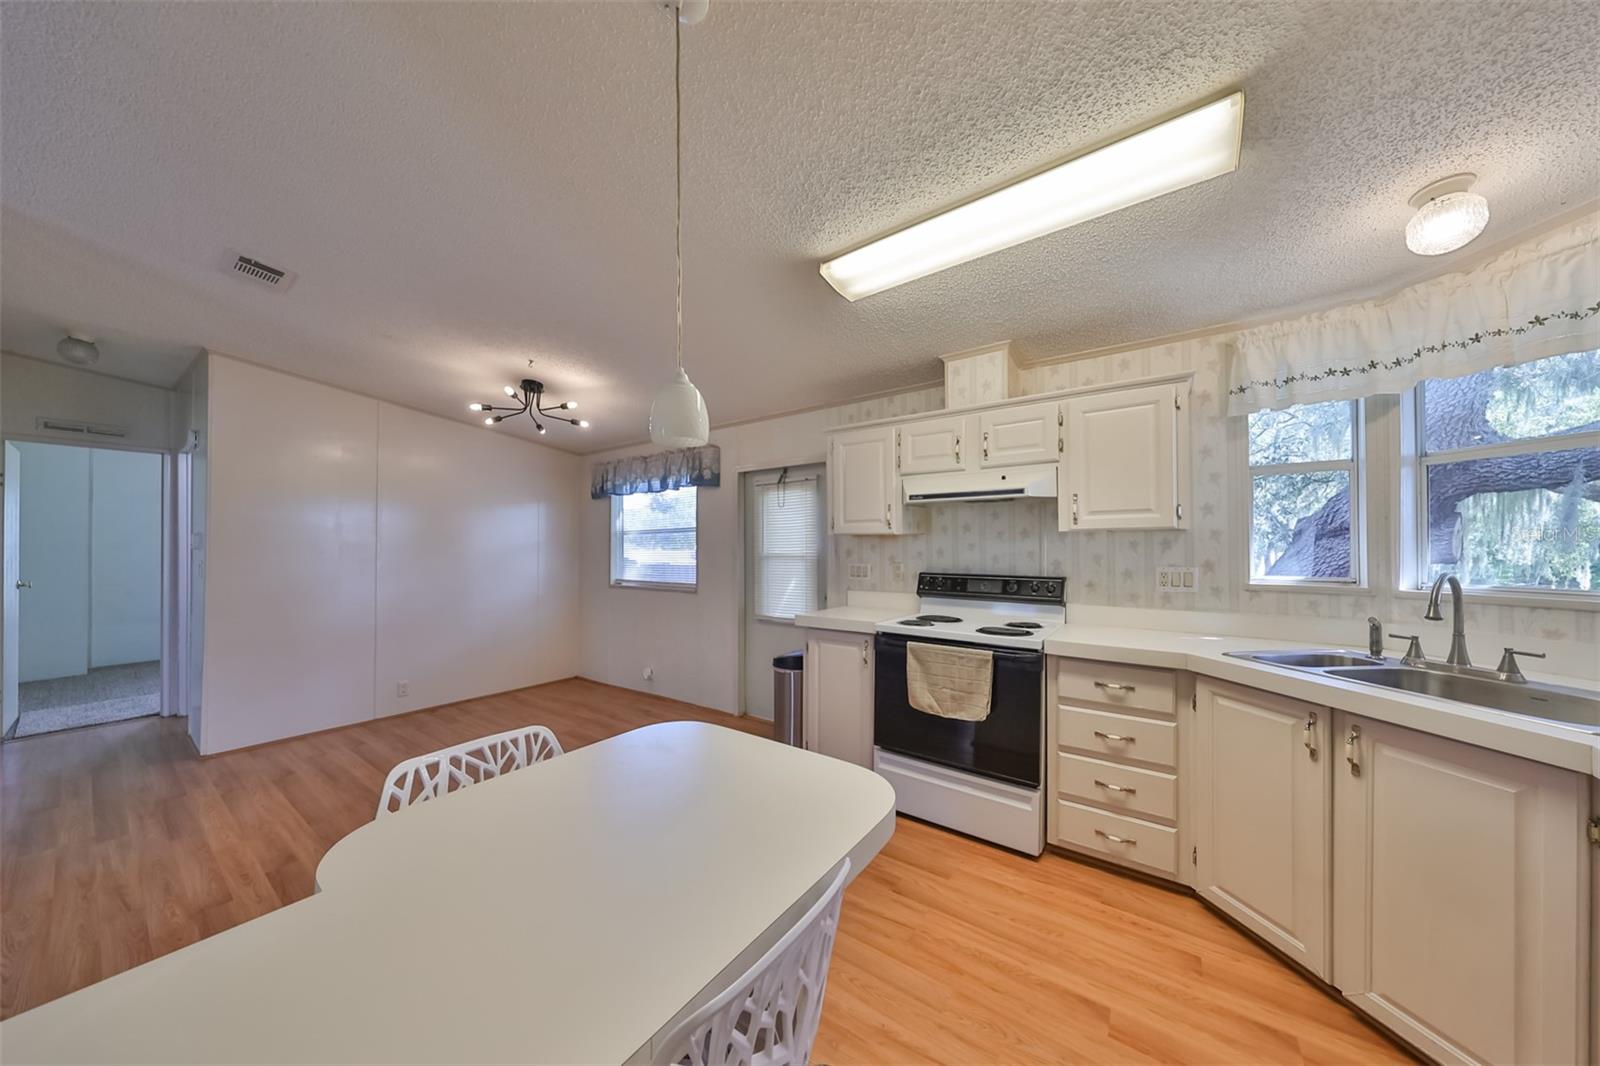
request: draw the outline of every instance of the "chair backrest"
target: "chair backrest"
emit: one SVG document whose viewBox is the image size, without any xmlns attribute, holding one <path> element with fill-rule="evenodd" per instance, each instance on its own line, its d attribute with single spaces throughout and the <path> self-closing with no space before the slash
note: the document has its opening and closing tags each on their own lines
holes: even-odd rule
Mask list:
<svg viewBox="0 0 1600 1066">
<path fill-rule="evenodd" d="M 798 921 L 748 971 L 711 1000 L 677 1025 L 657 1046 L 657 1066 L 746 1066 L 758 1062 L 766 1066 L 804 1066 L 809 1060 L 821 1016 L 825 987 L 850 860 L 846 858 L 836 869 L 826 889 Z"/>
<path fill-rule="evenodd" d="M 418 803 L 437 798 L 447 793 L 562 754 L 563 750 L 552 732 L 543 726 L 528 726 L 464 743 L 406 760 L 393 768 L 383 786 L 375 818 L 382 817 Z"/>
</svg>

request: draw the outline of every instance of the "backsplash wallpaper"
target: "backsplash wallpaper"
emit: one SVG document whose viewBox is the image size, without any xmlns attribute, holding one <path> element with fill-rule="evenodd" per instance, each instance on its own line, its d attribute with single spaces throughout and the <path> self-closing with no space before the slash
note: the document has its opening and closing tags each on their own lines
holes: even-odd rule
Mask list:
<svg viewBox="0 0 1600 1066">
<path fill-rule="evenodd" d="M 919 570 L 1066 575 L 1069 613 L 1073 605 L 1220 612 L 1351 620 L 1349 640 L 1361 640 L 1368 614 L 1390 621 L 1420 618 L 1422 604 L 1390 592 L 1253 591 L 1245 588 L 1241 497 L 1249 488 L 1243 468 L 1235 468 L 1229 433 L 1243 434 L 1242 421 L 1225 417 L 1226 346 L 1218 337 L 1024 369 L 1021 390 L 1030 394 L 1193 370 L 1191 436 L 1194 509 L 1189 531 L 1060 533 L 1054 500 L 933 505 L 928 533 L 901 537 L 832 536 L 828 581 L 829 603 L 842 603 L 847 589 L 913 592 Z M 1597 642 L 1596 612 L 1573 610 L 1481 605 L 1467 610 L 1471 630 L 1548 641 Z M 838 408 L 839 425 L 940 409 L 943 391 L 936 387 Z M 1157 591 L 1157 568 L 1165 565 L 1195 567 L 1195 592 Z M 1375 558 L 1372 586 L 1384 591 L 1393 581 Z M 870 579 L 849 579 L 851 563 L 870 565 Z"/>
</svg>

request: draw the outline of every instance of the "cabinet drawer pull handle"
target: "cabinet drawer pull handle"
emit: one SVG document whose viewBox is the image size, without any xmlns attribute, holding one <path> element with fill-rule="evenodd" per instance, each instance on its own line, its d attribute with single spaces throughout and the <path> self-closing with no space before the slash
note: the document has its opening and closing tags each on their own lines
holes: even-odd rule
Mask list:
<svg viewBox="0 0 1600 1066">
<path fill-rule="evenodd" d="M 1357 745 L 1361 734 L 1360 725 L 1351 725 L 1345 743 L 1347 761 L 1351 775 L 1357 777 L 1361 776 L 1361 767 L 1358 756 Z"/>
<path fill-rule="evenodd" d="M 1093 830 L 1095 834 L 1113 843 L 1134 846 L 1138 845 L 1135 839 L 1121 837 L 1097 828 Z"/>
<path fill-rule="evenodd" d="M 1093 783 L 1099 787 L 1113 792 L 1122 793 L 1129 795 L 1134 795 L 1138 792 L 1136 788 L 1118 785 L 1113 783 L 1109 783 L 1096 779 Z"/>
<path fill-rule="evenodd" d="M 1136 686 L 1127 684 L 1101 681 L 1094 681 L 1094 686 L 1108 692 L 1117 693 L 1132 693 L 1136 691 Z"/>
<path fill-rule="evenodd" d="M 1099 730 L 1094 730 L 1093 735 L 1108 741 L 1130 743 L 1136 742 L 1136 738 L 1129 736 L 1109 733 Z"/>
<path fill-rule="evenodd" d="M 1317 712 L 1311 711 L 1304 726 L 1304 745 L 1311 761 L 1317 761 L 1319 752 L 1316 743 L 1315 728 L 1318 721 Z"/>
</svg>

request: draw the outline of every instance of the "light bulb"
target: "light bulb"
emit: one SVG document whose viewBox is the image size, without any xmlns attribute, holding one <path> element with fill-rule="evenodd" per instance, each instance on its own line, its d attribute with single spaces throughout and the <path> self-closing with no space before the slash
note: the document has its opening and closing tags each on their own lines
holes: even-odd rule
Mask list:
<svg viewBox="0 0 1600 1066">
<path fill-rule="evenodd" d="M 484 419 L 484 425 L 493 426 L 501 420 L 496 416 L 491 416 Z"/>
<path fill-rule="evenodd" d="M 578 422 L 578 426 L 581 428 L 589 428 L 590 424 L 588 420 L 580 419 Z"/>
<path fill-rule="evenodd" d="M 517 398 L 517 392 L 515 388 L 509 385 L 504 387 L 504 392 L 507 397 L 513 398 Z"/>
<path fill-rule="evenodd" d="M 546 429 L 542 424 L 537 426 L 537 431 L 540 435 L 544 435 L 546 433 Z"/>
<path fill-rule="evenodd" d="M 564 409 L 569 410 L 575 410 L 578 406 L 575 401 L 566 401 L 560 406 Z"/>
<path fill-rule="evenodd" d="M 485 410 L 485 405 L 481 403 L 475 402 L 468 405 L 468 410 L 478 412 Z"/>
<path fill-rule="evenodd" d="M 1441 255 L 1463 247 L 1483 232 L 1489 219 L 1488 201 L 1481 195 L 1468 191 L 1475 178 L 1469 174 L 1461 174 L 1433 183 L 1419 192 L 1410 202 L 1417 212 L 1406 224 L 1405 237 L 1407 247 L 1416 254 L 1427 256 Z"/>
</svg>

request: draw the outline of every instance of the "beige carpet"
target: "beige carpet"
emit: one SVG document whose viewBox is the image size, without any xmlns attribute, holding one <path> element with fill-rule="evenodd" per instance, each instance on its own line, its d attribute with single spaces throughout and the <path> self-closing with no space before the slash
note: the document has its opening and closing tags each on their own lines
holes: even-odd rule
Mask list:
<svg viewBox="0 0 1600 1066">
<path fill-rule="evenodd" d="M 152 661 L 93 669 L 84 675 L 23 683 L 18 686 L 19 718 L 11 735 L 18 738 L 85 726 L 118 721 L 160 713 L 160 662 Z"/>
</svg>

